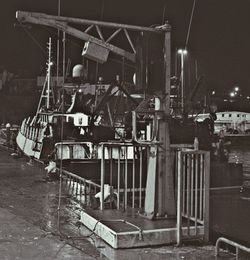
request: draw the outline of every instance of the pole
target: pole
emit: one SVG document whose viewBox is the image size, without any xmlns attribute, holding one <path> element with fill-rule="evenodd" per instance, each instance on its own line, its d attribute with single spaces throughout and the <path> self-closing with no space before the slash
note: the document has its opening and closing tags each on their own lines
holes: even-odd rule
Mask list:
<svg viewBox="0 0 250 260">
<path fill-rule="evenodd" d="M 157 203 L 158 209 L 157 215 L 160 217 L 172 216 L 176 214 L 176 209 L 174 197 L 174 189 L 173 174 L 171 162 L 170 142 L 169 125 L 168 121 L 170 116 L 170 83 L 171 51 L 171 30 L 170 25 L 166 24 L 166 28 L 164 42 L 164 58 L 165 78 L 165 82 L 163 90 L 163 96 L 161 104 L 161 110 L 163 111 L 164 115 L 162 119 L 159 123 L 159 140 L 161 144 L 158 149 L 157 176 L 158 174 L 158 199 Z"/>
<path fill-rule="evenodd" d="M 67 33 L 63 32 L 63 85 L 65 81 L 65 67 L 66 53 L 66 34 Z"/>
<path fill-rule="evenodd" d="M 57 87 L 59 84 L 59 71 L 60 55 L 60 39 L 59 41 L 60 35 L 60 31 L 58 28 L 57 33 L 57 62 L 56 75 Z M 58 0 L 58 8 L 57 13 L 58 17 L 60 16 L 61 2 L 61 0 Z"/>
<path fill-rule="evenodd" d="M 182 50 L 181 55 L 181 104 L 182 112 L 184 112 L 184 54 Z"/>
<path fill-rule="evenodd" d="M 51 38 L 49 38 L 49 47 L 48 45 L 49 51 L 48 65 L 47 78 L 47 101 L 46 105 L 47 109 L 49 109 L 50 103 L 50 92 L 51 76 L 51 64 L 52 66 L 51 59 Z"/>
</svg>

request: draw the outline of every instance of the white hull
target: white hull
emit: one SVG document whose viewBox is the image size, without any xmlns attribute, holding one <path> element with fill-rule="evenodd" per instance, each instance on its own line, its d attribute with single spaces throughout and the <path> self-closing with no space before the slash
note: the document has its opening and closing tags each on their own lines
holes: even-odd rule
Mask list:
<svg viewBox="0 0 250 260">
<path fill-rule="evenodd" d="M 30 157 L 33 157 L 37 159 L 40 159 L 41 155 L 41 151 L 34 149 L 36 145 L 36 142 L 26 137 L 19 131 L 18 135 L 16 139 L 18 147 L 19 147 L 24 154 Z"/>
</svg>

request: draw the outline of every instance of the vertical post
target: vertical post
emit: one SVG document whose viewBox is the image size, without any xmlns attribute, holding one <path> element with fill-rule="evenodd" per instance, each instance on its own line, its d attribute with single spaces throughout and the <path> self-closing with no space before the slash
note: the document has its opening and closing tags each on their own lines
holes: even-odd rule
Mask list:
<svg viewBox="0 0 250 260">
<path fill-rule="evenodd" d="M 135 142 L 137 138 L 136 137 L 137 132 L 136 123 L 136 111 L 132 111 L 132 140 L 135 140 Z"/>
<path fill-rule="evenodd" d="M 143 166 L 143 162 L 142 158 L 143 154 L 142 150 L 142 146 L 140 146 L 140 153 L 139 157 L 140 155 L 139 161 L 140 159 L 139 174 L 139 187 L 140 185 L 139 192 L 139 207 L 141 210 L 142 206 L 142 178 L 143 168 L 142 170 Z"/>
<path fill-rule="evenodd" d="M 105 167 L 105 147 L 103 143 L 101 147 L 101 153 L 102 151 L 101 156 L 101 191 L 100 206 L 100 210 L 103 210 L 104 208 L 104 183 Z"/>
<path fill-rule="evenodd" d="M 67 33 L 63 32 L 63 84 L 65 81 L 65 75 L 66 77 L 65 72 L 65 67 L 66 53 L 66 34 Z M 58 84 L 58 77 L 57 79 L 57 86 Z"/>
<path fill-rule="evenodd" d="M 203 188 L 204 190 L 203 181 L 203 173 L 204 175 L 203 168 L 203 156 L 204 155 L 200 154 L 200 159 L 199 157 L 200 161 L 200 185 L 199 200 L 200 204 L 199 206 L 200 214 L 199 218 L 200 216 L 200 220 L 204 221 L 203 214 Z"/>
<path fill-rule="evenodd" d="M 51 64 L 52 66 L 51 57 L 51 38 L 49 38 L 49 42 L 48 46 L 49 50 L 48 67 L 48 71 L 47 73 L 48 77 L 47 81 L 48 79 L 47 84 L 47 100 L 46 105 L 47 109 L 49 109 L 50 103 L 49 104 L 50 96 L 50 91 L 51 75 Z"/>
<path fill-rule="evenodd" d="M 190 211 L 190 216 L 193 217 L 194 217 L 194 202 L 193 204 L 194 200 L 194 156 L 196 155 L 192 154 L 191 155 L 191 186 L 190 188 L 191 192 L 191 196 Z"/>
<path fill-rule="evenodd" d="M 135 148 L 133 145 L 133 164 L 132 179 L 132 208 L 135 208 Z"/>
<path fill-rule="evenodd" d="M 79 185 L 80 183 L 79 196 L 79 200 L 81 204 L 82 192 L 82 182 L 80 179 Z"/>
<path fill-rule="evenodd" d="M 183 164 L 182 159 L 183 159 L 181 151 L 178 151 L 177 156 L 177 245 L 179 246 L 181 245 L 182 233 L 182 194 L 183 194 L 182 189 L 182 178 L 183 178 L 182 174 L 183 168 L 182 169 Z"/>
<path fill-rule="evenodd" d="M 91 202 L 92 188 L 92 187 L 91 183 L 89 183 L 89 189 L 88 196 L 87 205 L 92 205 L 90 204 Z"/>
<path fill-rule="evenodd" d="M 117 186 L 117 208 L 119 211 L 120 207 L 120 184 L 121 168 L 121 163 L 120 156 L 121 150 L 121 146 L 118 146 L 118 174 L 117 183 L 118 181 Z"/>
<path fill-rule="evenodd" d="M 184 110 L 184 54 L 182 50 L 181 55 L 181 103 L 182 113 Z"/>
<path fill-rule="evenodd" d="M 195 154 L 195 235 L 197 235 L 197 226 L 198 210 L 198 159 L 199 154 Z"/>
<path fill-rule="evenodd" d="M 170 115 L 170 70 L 171 62 L 170 58 L 171 54 L 171 47 L 170 43 L 171 37 L 171 29 L 170 25 L 166 24 L 165 36 L 164 41 L 164 57 L 165 79 L 165 85 L 163 91 L 163 100 L 161 103 L 161 109 L 164 113 L 163 120 L 160 120 L 159 125 L 159 140 L 161 144 L 158 150 L 157 174 L 158 176 L 158 197 L 157 201 L 158 211 L 158 216 L 172 216 L 176 214 L 176 207 L 174 197 L 174 190 L 173 173 L 171 165 L 170 143 L 169 128 L 169 124 L 167 120 Z"/>
<path fill-rule="evenodd" d="M 127 156 L 128 156 L 127 146 L 126 145 L 124 146 L 125 150 L 125 154 L 124 152 L 125 160 L 125 175 L 124 180 L 125 178 L 124 183 L 124 207 L 125 211 L 127 209 L 128 199 L 128 160 Z"/>
<path fill-rule="evenodd" d="M 207 242 L 209 241 L 209 199 L 210 181 L 210 153 L 208 152 L 206 152 L 204 157 L 205 161 L 204 170 L 204 214 L 204 241 Z"/>
<path fill-rule="evenodd" d="M 190 203 L 191 191 L 190 187 L 191 185 L 190 181 L 191 169 L 190 161 L 191 163 L 190 157 L 191 159 L 191 154 L 187 154 L 187 187 L 186 192 L 187 200 L 186 204 L 187 202 L 187 214 L 186 212 L 187 218 L 187 233 L 189 237 L 190 234 Z"/>
<path fill-rule="evenodd" d="M 87 189 L 86 182 L 84 179 L 84 202 L 86 205 L 87 201 Z"/>
<path fill-rule="evenodd" d="M 110 208 L 112 208 L 112 201 L 113 201 L 112 199 L 114 195 L 113 192 L 113 184 L 114 186 L 113 181 L 113 148 L 115 147 L 111 146 L 106 148 L 109 148 L 108 155 L 109 153 L 109 162 L 110 166 L 109 164 L 110 174 L 109 172 L 110 176 L 110 199 L 111 197 L 110 202 Z"/>
</svg>

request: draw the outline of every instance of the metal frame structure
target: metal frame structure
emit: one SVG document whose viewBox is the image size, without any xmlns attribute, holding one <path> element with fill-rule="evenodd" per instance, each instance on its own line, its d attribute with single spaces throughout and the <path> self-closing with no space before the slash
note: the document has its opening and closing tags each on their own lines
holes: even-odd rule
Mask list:
<svg viewBox="0 0 250 260">
<path fill-rule="evenodd" d="M 159 122 L 159 138 L 158 140 L 160 144 L 157 149 L 157 158 L 156 167 L 152 167 L 152 170 L 156 172 L 150 176 L 153 178 L 157 177 L 157 181 L 156 185 L 158 188 L 153 195 L 152 201 L 157 201 L 153 206 L 155 216 L 164 217 L 176 215 L 176 208 L 174 194 L 173 172 L 171 168 L 171 164 L 170 143 L 168 118 L 170 117 L 170 76 L 171 54 L 171 26 L 167 23 L 161 26 L 154 28 L 115 23 L 74 18 L 50 15 L 40 13 L 17 11 L 16 16 L 17 20 L 22 23 L 29 23 L 42 25 L 51 27 L 61 31 L 84 41 L 89 41 L 107 49 L 112 52 L 135 64 L 137 55 L 135 46 L 130 35 L 130 32 L 145 33 L 154 33 L 164 35 L 163 53 L 164 57 L 164 70 L 163 74 L 164 82 L 161 89 L 161 98 L 162 100 L 160 110 L 163 111 L 163 115 Z M 125 50 L 110 43 L 121 31 L 123 31 L 128 41 L 131 51 Z M 105 40 L 101 30 L 102 27 L 109 28 L 114 30 L 109 37 Z M 73 27 L 72 24 L 83 25 L 89 26 L 83 31 Z M 89 33 L 94 27 L 99 37 L 97 38 L 89 34 Z"/>
<path fill-rule="evenodd" d="M 16 17 L 19 22 L 26 23 L 30 23 L 42 25 L 49 26 L 64 32 L 72 36 L 76 37 L 85 41 L 90 41 L 99 45 L 135 63 L 135 54 L 136 52 L 134 43 L 133 43 L 128 30 L 147 32 L 154 33 L 161 33 L 166 30 L 170 30 L 169 26 L 155 28 L 151 28 L 139 26 L 128 25 L 115 23 L 95 21 L 91 20 L 76 18 L 72 18 L 60 16 L 49 15 L 42 13 L 28 12 L 20 11 L 16 11 Z M 125 35 L 132 50 L 132 52 L 126 51 L 109 43 L 115 38 L 122 30 Z M 106 27 L 115 29 L 115 31 L 105 40 L 102 32 L 100 27 Z M 82 25 L 90 25 L 83 32 L 73 27 L 68 25 L 70 23 Z M 94 27 L 98 33 L 99 39 L 90 35 L 89 33 Z"/>
</svg>

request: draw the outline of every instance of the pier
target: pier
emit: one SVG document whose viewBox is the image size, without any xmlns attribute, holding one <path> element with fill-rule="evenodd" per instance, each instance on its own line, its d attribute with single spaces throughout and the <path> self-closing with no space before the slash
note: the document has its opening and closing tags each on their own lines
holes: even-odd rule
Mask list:
<svg viewBox="0 0 250 260">
<path fill-rule="evenodd" d="M 59 187 L 60 183 L 58 179 L 46 183 L 45 176 L 44 166 L 35 162 L 31 166 L 27 158 L 23 158 L 15 159 L 10 156 L 10 152 L 2 147 L 0 151 L 1 200 L 0 205 L 0 214 L 2 222 L 1 237 L 3 243 L 1 243 L 1 254 L 11 259 L 19 255 L 21 260 L 30 258 L 35 259 L 95 259 L 99 257 L 103 259 L 117 260 L 124 259 L 138 259 L 138 257 L 147 257 L 157 259 L 178 259 L 177 257 L 181 255 L 187 259 L 205 259 L 215 259 L 215 247 L 210 245 L 206 246 L 198 243 L 196 246 L 183 244 L 181 248 L 176 247 L 173 245 L 157 247 L 146 247 L 134 249 L 118 250 L 113 249 L 106 243 L 101 241 L 92 231 L 85 228 L 81 225 L 80 220 L 82 209 L 72 195 L 72 191 L 63 186 L 62 201 L 60 212 L 60 231 L 58 228 L 58 201 Z M 234 259 L 229 254 L 227 259 Z M 221 258 L 226 257 L 222 251 Z M 109 215 L 109 210 L 104 214 Z M 114 226 L 115 222 L 108 225 Z M 214 200 L 219 203 L 218 199 Z M 95 221 L 91 224 L 95 225 Z"/>
</svg>

